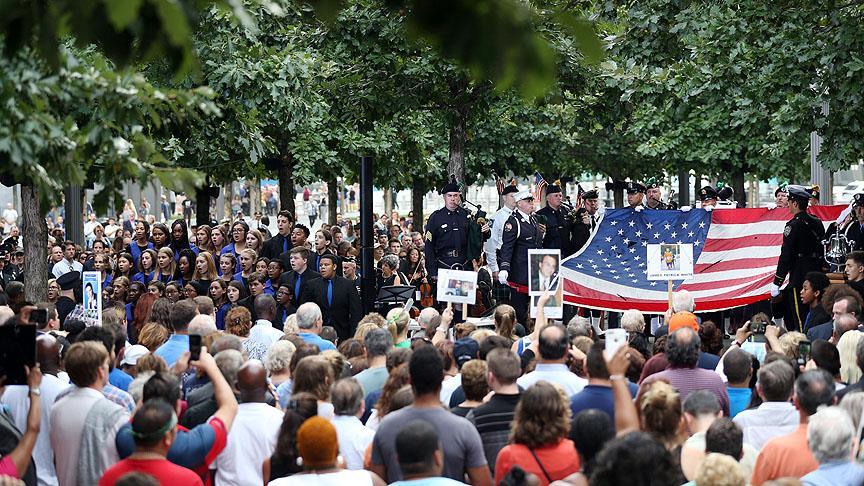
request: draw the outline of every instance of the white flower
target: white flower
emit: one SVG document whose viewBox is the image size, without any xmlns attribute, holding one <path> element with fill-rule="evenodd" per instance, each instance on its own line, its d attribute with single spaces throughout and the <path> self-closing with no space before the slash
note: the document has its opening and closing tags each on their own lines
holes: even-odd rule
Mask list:
<svg viewBox="0 0 864 486">
<path fill-rule="evenodd" d="M 132 147 L 132 144 L 128 142 L 128 141 L 121 137 L 114 137 L 112 140 L 114 149 L 119 155 L 123 156 L 128 155 Z"/>
</svg>

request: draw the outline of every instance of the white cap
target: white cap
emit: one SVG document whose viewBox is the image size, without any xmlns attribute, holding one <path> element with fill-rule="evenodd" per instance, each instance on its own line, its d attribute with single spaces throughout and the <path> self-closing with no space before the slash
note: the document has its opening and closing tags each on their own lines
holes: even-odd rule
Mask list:
<svg viewBox="0 0 864 486">
<path fill-rule="evenodd" d="M 519 201 L 527 199 L 532 199 L 533 201 L 534 196 L 532 192 L 528 190 L 522 190 L 524 191 L 517 192 L 514 196 L 514 200 L 518 202 Z"/>
<path fill-rule="evenodd" d="M 125 348 L 124 356 L 120 364 L 123 365 L 136 366 L 138 359 L 150 352 L 149 349 L 142 345 L 138 345 L 136 344 Z"/>
</svg>

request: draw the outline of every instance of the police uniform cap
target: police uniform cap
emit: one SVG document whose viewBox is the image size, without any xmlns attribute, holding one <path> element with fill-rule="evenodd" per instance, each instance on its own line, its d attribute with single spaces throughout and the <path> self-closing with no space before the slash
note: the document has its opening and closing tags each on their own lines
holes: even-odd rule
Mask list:
<svg viewBox="0 0 864 486">
<path fill-rule="evenodd" d="M 784 184 L 780 185 L 774 192 L 774 196 L 777 197 L 779 193 L 787 193 L 787 186 Z"/>
<path fill-rule="evenodd" d="M 517 192 L 514 197 L 515 201 L 517 201 L 517 202 L 522 200 L 529 199 L 533 200 L 533 194 L 528 190 L 522 190 L 524 191 Z"/>
<path fill-rule="evenodd" d="M 646 187 L 640 183 L 632 181 L 628 181 L 626 185 L 626 192 L 629 194 L 642 193 L 646 193 Z"/>
<path fill-rule="evenodd" d="M 864 193 L 858 193 L 853 196 L 853 207 L 855 207 L 864 206 Z"/>
<path fill-rule="evenodd" d="M 646 181 L 646 185 L 645 183 L 647 189 L 660 188 L 662 183 L 658 180 L 654 178 L 651 178 Z"/>
<path fill-rule="evenodd" d="M 447 183 L 441 188 L 440 193 L 443 195 L 448 193 L 457 192 L 461 192 L 457 181 L 455 175 L 451 175 Z"/>
<path fill-rule="evenodd" d="M 718 198 L 718 193 L 716 189 L 710 186 L 704 186 L 700 191 L 700 201 L 704 201 Z"/>
<path fill-rule="evenodd" d="M 547 186 L 546 193 L 546 195 L 549 195 L 562 192 L 562 189 L 560 180 L 556 180 L 556 181 L 552 183 L 553 184 Z"/>
<path fill-rule="evenodd" d="M 597 199 L 599 198 L 599 194 L 597 189 L 592 189 L 583 193 L 582 199 Z"/>
<path fill-rule="evenodd" d="M 804 186 L 798 185 L 790 185 L 786 187 L 789 197 L 804 199 L 810 199 L 812 196 L 810 189 Z"/>
<path fill-rule="evenodd" d="M 80 272 L 76 271 L 72 271 L 66 273 L 62 275 L 57 279 L 57 283 L 61 290 L 71 290 L 75 288 L 79 283 L 81 276 Z"/>
<path fill-rule="evenodd" d="M 814 184 L 810 186 L 811 199 L 812 198 L 818 199 L 820 196 L 820 187 L 818 184 Z"/>
</svg>

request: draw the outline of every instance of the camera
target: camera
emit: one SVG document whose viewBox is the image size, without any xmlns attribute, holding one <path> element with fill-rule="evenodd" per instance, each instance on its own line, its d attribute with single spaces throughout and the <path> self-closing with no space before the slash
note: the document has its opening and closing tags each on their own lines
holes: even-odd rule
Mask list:
<svg viewBox="0 0 864 486">
<path fill-rule="evenodd" d="M 750 331 L 755 334 L 764 334 L 766 330 L 768 323 L 761 319 L 756 318 L 751 320 L 750 325 Z"/>
</svg>

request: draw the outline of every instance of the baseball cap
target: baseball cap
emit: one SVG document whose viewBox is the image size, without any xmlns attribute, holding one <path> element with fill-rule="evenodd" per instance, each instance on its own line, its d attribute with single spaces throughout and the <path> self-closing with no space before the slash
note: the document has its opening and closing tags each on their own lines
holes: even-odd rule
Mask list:
<svg viewBox="0 0 864 486">
<path fill-rule="evenodd" d="M 132 366 L 136 366 L 138 359 L 149 353 L 149 349 L 142 345 L 135 344 L 137 345 L 128 346 L 125 350 L 124 356 L 120 364 L 121 366 L 125 365 Z"/>
<path fill-rule="evenodd" d="M 479 343 L 471 338 L 463 338 L 456 341 L 453 348 L 453 356 L 457 364 L 457 368 L 461 369 L 462 365 L 467 362 L 478 357 L 479 349 Z"/>
<path fill-rule="evenodd" d="M 681 328 L 688 327 L 698 332 L 699 326 L 697 317 L 692 313 L 685 311 L 673 314 L 669 321 L 669 332 L 670 334 Z"/>
</svg>

